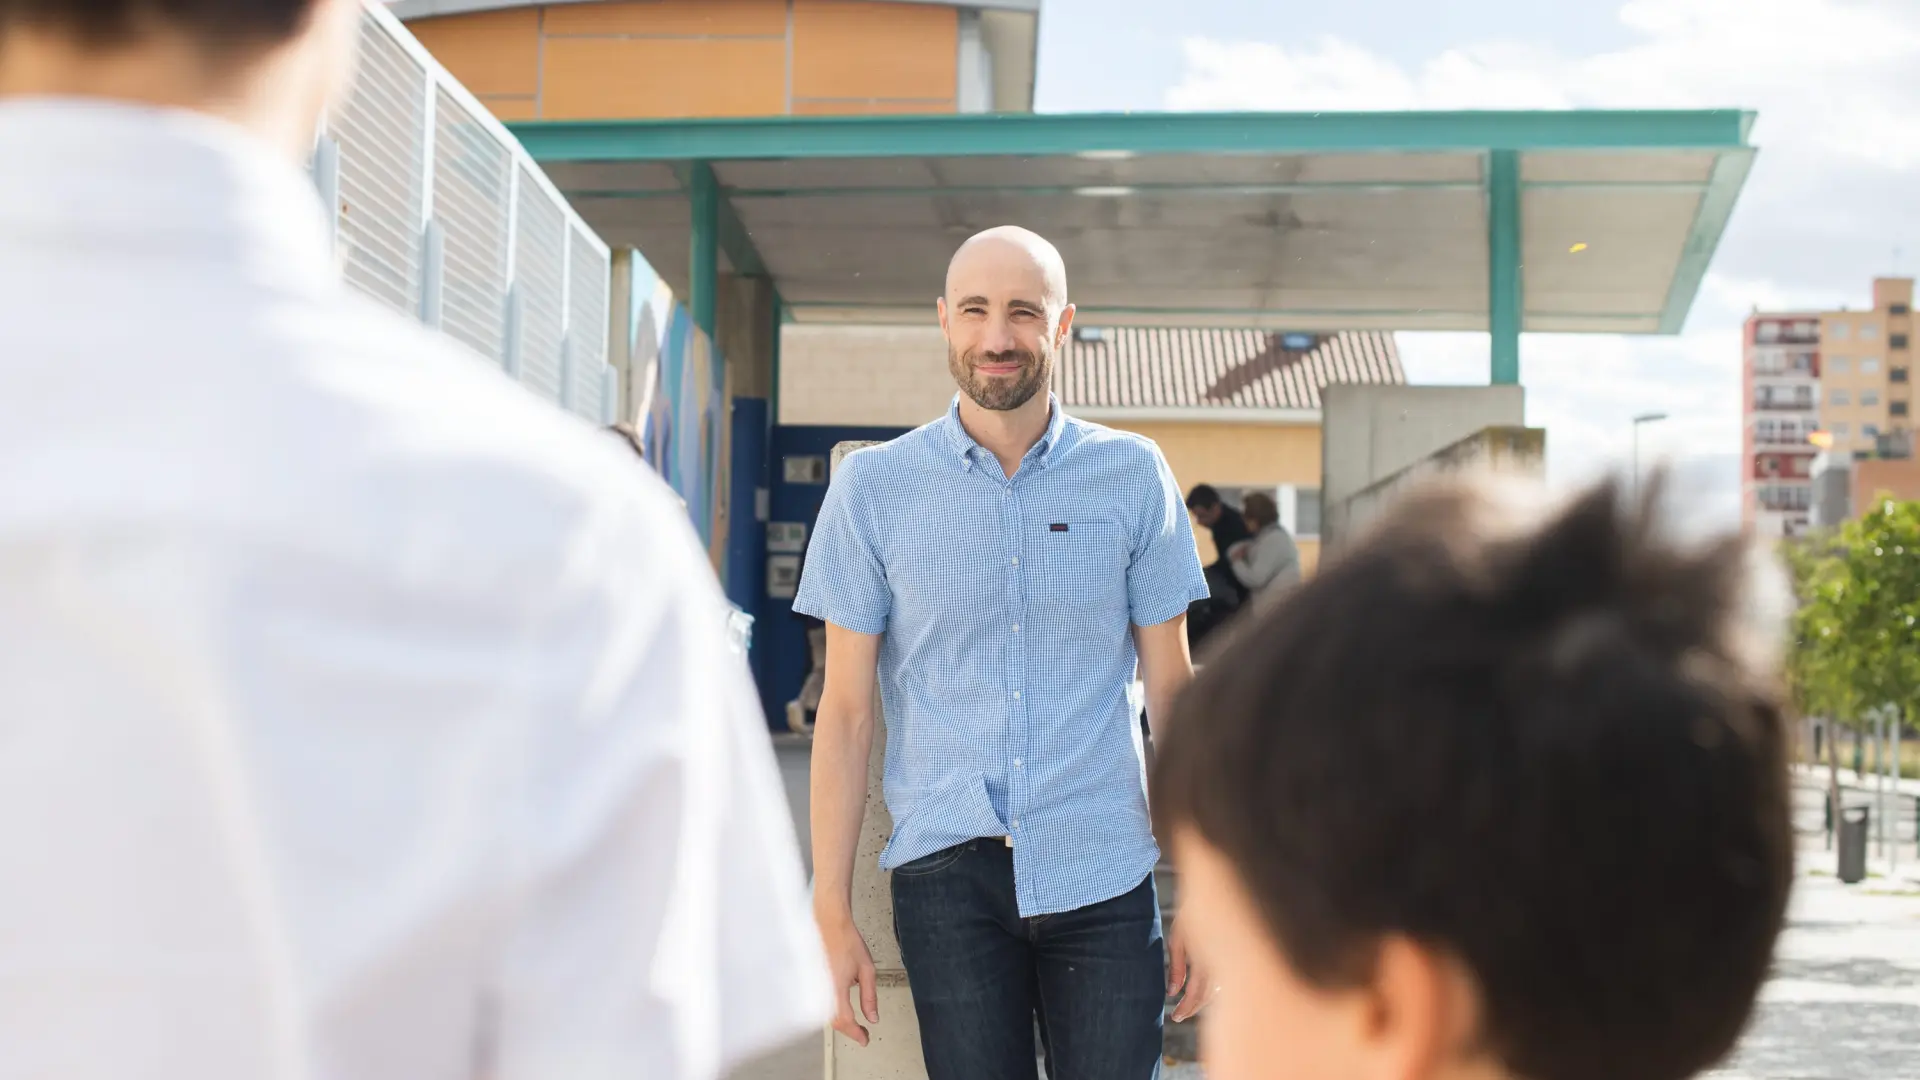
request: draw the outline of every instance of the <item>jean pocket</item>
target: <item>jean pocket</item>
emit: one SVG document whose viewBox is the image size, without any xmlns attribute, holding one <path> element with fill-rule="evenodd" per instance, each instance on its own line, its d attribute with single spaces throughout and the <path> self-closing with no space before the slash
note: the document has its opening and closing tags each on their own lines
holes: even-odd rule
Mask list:
<svg viewBox="0 0 1920 1080">
<path fill-rule="evenodd" d="M 894 875 L 904 877 L 923 877 L 938 873 L 950 867 L 963 856 L 972 843 L 968 842 L 938 851 L 900 865 L 892 871 Z"/>
</svg>

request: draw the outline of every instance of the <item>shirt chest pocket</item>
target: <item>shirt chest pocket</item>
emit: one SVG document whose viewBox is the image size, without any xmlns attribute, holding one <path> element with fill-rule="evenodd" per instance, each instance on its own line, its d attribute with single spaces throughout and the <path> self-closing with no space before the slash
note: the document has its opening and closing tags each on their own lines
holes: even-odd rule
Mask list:
<svg viewBox="0 0 1920 1080">
<path fill-rule="evenodd" d="M 1044 523 L 1031 535 L 1028 547 L 1032 567 L 1029 577 L 1030 601 L 1055 611 L 1082 612 L 1092 618 L 1101 618 L 1125 606 L 1129 547 L 1124 530 L 1115 522 L 1084 520 Z"/>
</svg>

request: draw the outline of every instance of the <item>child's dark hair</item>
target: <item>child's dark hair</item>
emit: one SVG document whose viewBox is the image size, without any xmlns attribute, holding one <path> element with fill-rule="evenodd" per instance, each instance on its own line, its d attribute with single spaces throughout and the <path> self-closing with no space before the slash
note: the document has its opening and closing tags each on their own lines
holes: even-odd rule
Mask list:
<svg viewBox="0 0 1920 1080">
<path fill-rule="evenodd" d="M 1401 934 L 1463 962 L 1481 993 L 1482 1044 L 1514 1074 L 1534 1080 L 1678 1080 L 1705 1069 L 1728 1053 L 1748 1020 L 1785 913 L 1793 862 L 1785 707 L 1775 673 L 1775 612 L 1762 612 L 1766 565 L 1739 539 L 1686 548 L 1659 535 L 1653 498 L 1630 506 L 1613 483 L 1594 488 L 1552 516 L 1523 523 L 1492 489 L 1468 483 L 1414 495 L 1360 543 L 1263 617 L 1241 628 L 1181 699 L 1157 756 L 1153 792 L 1159 835 L 1196 834 L 1233 862 L 1281 949 L 1301 977 L 1321 987 L 1350 986 L 1368 978 L 1379 940 Z"/>
</svg>

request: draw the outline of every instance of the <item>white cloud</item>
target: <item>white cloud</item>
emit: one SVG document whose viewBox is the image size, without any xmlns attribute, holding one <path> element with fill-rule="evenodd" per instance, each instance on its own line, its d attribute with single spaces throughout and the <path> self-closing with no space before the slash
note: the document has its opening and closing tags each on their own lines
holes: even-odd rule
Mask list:
<svg viewBox="0 0 1920 1080">
<path fill-rule="evenodd" d="M 1664 338 L 1529 334 L 1523 343 L 1523 380 L 1529 388 L 1530 420 L 1548 427 L 1552 477 L 1560 483 L 1624 464 L 1631 451 L 1631 416 L 1665 410 L 1673 419 L 1648 428 L 1642 457 L 1672 456 L 1683 488 L 1730 516 L 1737 506 L 1739 324 L 1750 309 L 1863 305 L 1870 277 L 1891 270 L 1896 247 L 1920 256 L 1920 4 L 1907 0 L 1629 0 L 1619 7 L 1619 19 L 1640 40 L 1612 51 L 1573 56 L 1523 41 L 1460 42 L 1409 68 L 1338 37 L 1290 44 L 1198 39 L 1185 42 L 1186 75 L 1167 95 L 1169 108 L 1309 111 L 1494 108 L 1751 108 L 1760 114 L 1753 136 L 1762 153 L 1684 335 Z M 1410 374 L 1420 381 L 1484 382 L 1487 356 L 1485 335 L 1407 334 L 1401 344 Z"/>
</svg>

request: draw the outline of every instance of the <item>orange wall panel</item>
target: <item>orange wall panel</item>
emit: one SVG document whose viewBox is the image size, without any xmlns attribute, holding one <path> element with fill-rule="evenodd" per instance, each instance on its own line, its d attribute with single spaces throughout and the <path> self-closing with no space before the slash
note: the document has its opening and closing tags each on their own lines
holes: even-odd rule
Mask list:
<svg viewBox="0 0 1920 1080">
<path fill-rule="evenodd" d="M 536 100 L 531 96 L 482 96 L 479 100 L 497 119 L 506 122 L 538 119 Z"/>
<path fill-rule="evenodd" d="M 951 100 L 956 96 L 958 79 L 958 13 L 955 8 L 938 5 L 859 2 L 855 0 L 795 0 L 793 12 L 793 91 L 796 99 L 910 99 Z"/>
<path fill-rule="evenodd" d="M 785 42 L 779 40 L 608 38 L 547 38 L 545 45 L 541 119 L 704 117 L 777 115 L 785 112 Z"/>
<path fill-rule="evenodd" d="M 647 0 L 643 2 L 620 2 L 557 4 L 546 8 L 545 31 L 548 36 L 597 35 L 763 37 L 785 37 L 787 30 L 786 0 Z"/>
<path fill-rule="evenodd" d="M 892 114 L 947 113 L 956 111 L 955 102 L 951 99 L 940 101 L 876 101 L 807 99 L 795 98 L 792 112 L 796 115 L 869 115 Z"/>
<path fill-rule="evenodd" d="M 408 22 L 407 27 L 456 78 L 476 95 L 533 95 L 538 91 L 539 9 L 532 7 L 425 19 Z"/>
</svg>

